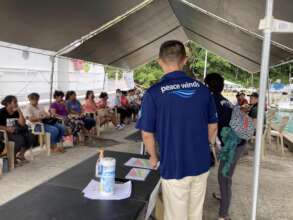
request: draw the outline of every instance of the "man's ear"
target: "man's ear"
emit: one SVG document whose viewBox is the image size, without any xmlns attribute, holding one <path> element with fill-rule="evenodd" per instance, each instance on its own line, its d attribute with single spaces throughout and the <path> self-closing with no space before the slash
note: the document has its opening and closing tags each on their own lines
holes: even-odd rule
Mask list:
<svg viewBox="0 0 293 220">
<path fill-rule="evenodd" d="M 182 62 L 183 66 L 187 63 L 188 59 L 188 57 L 186 55 Z"/>
<path fill-rule="evenodd" d="M 162 69 L 164 65 L 164 61 L 161 59 L 159 57 L 157 61 L 158 63 L 161 67 Z"/>
</svg>

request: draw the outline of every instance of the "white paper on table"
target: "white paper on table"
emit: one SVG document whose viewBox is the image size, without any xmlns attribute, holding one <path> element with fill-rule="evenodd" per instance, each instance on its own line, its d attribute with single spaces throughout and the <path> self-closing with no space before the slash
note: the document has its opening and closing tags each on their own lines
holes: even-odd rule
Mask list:
<svg viewBox="0 0 293 220">
<path fill-rule="evenodd" d="M 130 158 L 124 165 L 126 166 L 135 167 L 147 169 L 152 169 L 152 167 L 148 159 L 136 158 L 132 157 L 134 158 Z M 159 161 L 156 168 L 156 170 L 159 166 Z"/>
<path fill-rule="evenodd" d="M 150 170 L 146 169 L 136 168 L 132 168 L 126 176 L 125 178 L 128 179 L 132 180 L 145 181 L 146 178 L 150 172 Z"/>
<path fill-rule="evenodd" d="M 132 185 L 131 181 L 121 184 L 115 183 L 114 190 L 114 194 L 112 195 L 106 196 L 101 194 L 99 190 L 100 188 L 100 184 L 99 182 L 95 180 L 91 180 L 89 184 L 86 186 L 82 192 L 83 192 L 85 197 L 89 199 L 96 200 L 120 200 L 125 199 L 130 197 L 132 189 Z"/>
</svg>

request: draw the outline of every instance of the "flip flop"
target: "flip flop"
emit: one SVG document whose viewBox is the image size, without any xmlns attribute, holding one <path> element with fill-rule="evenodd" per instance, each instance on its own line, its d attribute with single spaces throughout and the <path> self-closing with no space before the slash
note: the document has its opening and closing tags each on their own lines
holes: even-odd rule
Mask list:
<svg viewBox="0 0 293 220">
<path fill-rule="evenodd" d="M 219 196 L 215 193 L 212 194 L 212 195 L 214 199 L 218 200 L 216 201 L 221 201 L 221 197 Z"/>
<path fill-rule="evenodd" d="M 23 164 L 29 163 L 29 161 L 24 158 L 20 157 L 16 157 L 17 161 L 18 160 Z"/>
<path fill-rule="evenodd" d="M 20 160 L 16 158 L 16 162 L 15 160 L 14 165 L 15 167 L 19 167 L 23 166 L 23 165 Z"/>
</svg>

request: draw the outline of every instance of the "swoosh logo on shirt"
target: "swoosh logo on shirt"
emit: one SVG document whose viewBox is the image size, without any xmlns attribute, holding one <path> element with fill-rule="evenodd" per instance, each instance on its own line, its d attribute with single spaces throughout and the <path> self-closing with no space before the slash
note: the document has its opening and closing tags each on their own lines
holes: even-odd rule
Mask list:
<svg viewBox="0 0 293 220">
<path fill-rule="evenodd" d="M 188 98 L 192 97 L 195 92 L 195 90 L 189 90 L 183 89 L 185 90 L 179 90 L 173 91 L 170 93 L 178 96 L 182 98 Z"/>
</svg>

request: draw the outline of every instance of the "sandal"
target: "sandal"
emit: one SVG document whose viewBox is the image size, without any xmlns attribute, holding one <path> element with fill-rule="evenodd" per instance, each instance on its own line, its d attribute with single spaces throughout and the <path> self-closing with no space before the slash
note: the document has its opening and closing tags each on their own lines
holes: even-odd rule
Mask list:
<svg viewBox="0 0 293 220">
<path fill-rule="evenodd" d="M 51 148 L 51 152 L 54 153 L 60 153 L 62 152 L 58 149 L 60 148 L 54 147 L 56 148 Z"/>
<path fill-rule="evenodd" d="M 21 159 L 20 161 L 17 157 L 14 163 L 14 165 L 16 168 L 19 167 L 23 166 L 22 161 L 21 163 Z"/>
<path fill-rule="evenodd" d="M 57 147 L 57 151 L 61 153 L 65 153 L 67 151 L 62 147 Z"/>
<path fill-rule="evenodd" d="M 16 157 L 17 161 L 18 160 L 23 164 L 29 163 L 30 162 L 23 157 Z"/>
<path fill-rule="evenodd" d="M 219 196 L 214 192 L 212 195 L 214 199 L 215 199 L 219 201 L 221 201 L 221 197 Z"/>
</svg>

